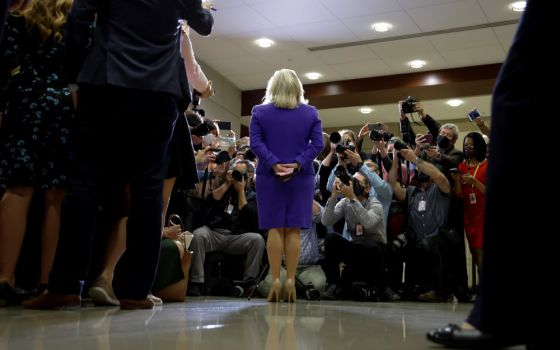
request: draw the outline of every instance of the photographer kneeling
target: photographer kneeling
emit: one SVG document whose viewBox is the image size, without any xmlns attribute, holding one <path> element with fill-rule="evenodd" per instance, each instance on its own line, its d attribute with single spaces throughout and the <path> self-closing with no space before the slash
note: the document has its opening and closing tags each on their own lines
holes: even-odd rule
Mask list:
<svg viewBox="0 0 560 350">
<path fill-rule="evenodd" d="M 368 179 L 360 172 L 355 173 L 352 178 L 343 165 L 338 165 L 336 171 L 336 178 L 334 184 L 332 194 L 328 201 L 321 221 L 324 226 L 332 225 L 344 217 L 344 230 L 349 240 L 337 233 L 328 233 L 325 240 L 325 265 L 328 287 L 324 294 L 324 299 L 337 299 L 341 280 L 340 275 L 340 263 L 343 262 L 354 270 L 362 281 L 366 281 L 369 286 L 377 288 L 380 294 L 380 299 L 389 301 L 398 300 L 399 296 L 393 293 L 387 285 L 386 267 L 384 258 L 386 246 L 386 233 L 382 205 L 377 199 L 369 195 L 370 187 Z M 340 194 L 343 198 L 337 203 L 337 198 Z"/>
</svg>

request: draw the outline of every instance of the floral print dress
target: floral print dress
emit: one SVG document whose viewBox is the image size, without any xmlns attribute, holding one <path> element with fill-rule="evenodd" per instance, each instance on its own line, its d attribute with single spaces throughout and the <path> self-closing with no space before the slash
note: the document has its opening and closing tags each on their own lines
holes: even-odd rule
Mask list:
<svg viewBox="0 0 560 350">
<path fill-rule="evenodd" d="M 44 42 L 36 29 L 27 30 L 25 18 L 20 16 L 9 16 L 0 50 L 0 111 L 2 115 L 0 127 L 0 186 L 4 188 L 17 185 L 29 186 L 42 189 L 50 189 L 63 187 L 67 178 L 69 135 L 70 124 L 73 118 L 72 98 L 68 85 L 62 78 L 63 46 L 64 41 L 57 43 L 51 38 Z"/>
</svg>

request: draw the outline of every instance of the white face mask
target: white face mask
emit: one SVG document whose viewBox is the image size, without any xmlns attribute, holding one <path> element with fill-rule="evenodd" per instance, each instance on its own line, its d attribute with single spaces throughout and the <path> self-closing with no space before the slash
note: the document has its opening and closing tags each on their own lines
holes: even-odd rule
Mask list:
<svg viewBox="0 0 560 350">
<path fill-rule="evenodd" d="M 213 134 L 209 133 L 209 134 L 203 136 L 202 139 L 203 147 L 205 147 L 213 144 L 217 139 L 217 137 Z"/>
</svg>

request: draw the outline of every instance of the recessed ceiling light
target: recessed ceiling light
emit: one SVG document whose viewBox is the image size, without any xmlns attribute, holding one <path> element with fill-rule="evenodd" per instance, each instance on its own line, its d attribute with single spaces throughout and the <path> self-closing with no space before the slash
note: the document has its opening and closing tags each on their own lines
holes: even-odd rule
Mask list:
<svg viewBox="0 0 560 350">
<path fill-rule="evenodd" d="M 372 113 L 373 109 L 374 108 L 366 107 L 362 107 L 361 106 L 360 111 L 362 114 L 367 114 Z"/>
<path fill-rule="evenodd" d="M 408 61 L 408 65 L 412 68 L 416 69 L 424 67 L 426 65 L 426 61 L 420 60 L 414 60 L 409 62 Z"/>
<path fill-rule="evenodd" d="M 259 47 L 266 48 L 270 47 L 275 43 L 271 40 L 266 38 L 261 38 L 256 40 L 255 41 L 255 42 Z"/>
<path fill-rule="evenodd" d="M 316 80 L 323 76 L 320 73 L 316 72 L 310 72 L 305 74 L 306 77 L 311 80 Z"/>
<path fill-rule="evenodd" d="M 457 99 L 451 99 L 446 102 L 449 106 L 453 107 L 457 107 L 463 104 L 464 102 L 463 100 Z"/>
<path fill-rule="evenodd" d="M 520 12 L 524 11 L 527 3 L 526 1 L 517 1 L 512 3 L 511 2 L 510 7 L 511 9 L 516 12 Z"/>
<path fill-rule="evenodd" d="M 374 30 L 378 32 L 385 32 L 389 30 L 393 27 L 392 24 L 385 22 L 379 22 L 372 24 L 371 27 Z"/>
</svg>

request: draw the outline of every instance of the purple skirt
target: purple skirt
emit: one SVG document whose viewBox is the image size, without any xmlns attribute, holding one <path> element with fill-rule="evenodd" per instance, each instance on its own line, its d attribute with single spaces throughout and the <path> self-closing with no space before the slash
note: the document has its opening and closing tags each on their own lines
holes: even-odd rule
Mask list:
<svg viewBox="0 0 560 350">
<path fill-rule="evenodd" d="M 297 174 L 290 180 L 286 182 L 281 182 L 274 176 L 266 174 L 258 174 L 256 177 L 256 187 L 258 210 L 259 228 L 264 229 L 288 227 L 289 228 L 307 228 L 311 227 L 312 219 L 312 209 L 315 184 L 315 177 L 311 175 Z"/>
</svg>

